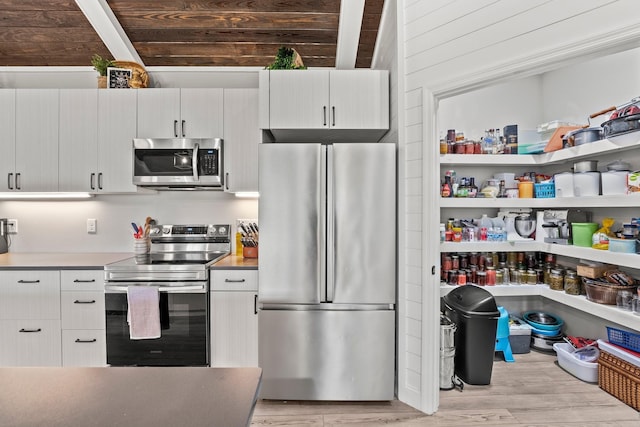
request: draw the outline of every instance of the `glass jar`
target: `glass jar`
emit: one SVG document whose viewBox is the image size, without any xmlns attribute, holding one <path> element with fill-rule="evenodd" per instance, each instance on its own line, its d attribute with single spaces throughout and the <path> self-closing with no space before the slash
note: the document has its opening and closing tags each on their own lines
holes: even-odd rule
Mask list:
<svg viewBox="0 0 640 427">
<path fill-rule="evenodd" d="M 518 275 L 519 279 L 519 283 L 520 285 L 524 285 L 527 284 L 527 280 L 528 276 L 527 274 L 527 270 L 523 268 L 519 268 L 518 270 L 519 274 Z"/>
<path fill-rule="evenodd" d="M 458 281 L 458 271 L 456 270 L 449 270 L 448 275 L 448 279 L 447 283 L 450 285 L 457 285 Z"/>
<path fill-rule="evenodd" d="M 508 252 L 507 257 L 507 263 L 508 267 L 513 268 L 517 265 L 517 253 L 515 252 Z"/>
<path fill-rule="evenodd" d="M 440 154 L 447 154 L 448 148 L 446 139 L 443 138 L 439 140 Z"/>
<path fill-rule="evenodd" d="M 454 150 L 455 154 L 465 154 L 465 143 L 463 142 L 455 142 L 455 148 Z"/>
<path fill-rule="evenodd" d="M 456 270 L 458 270 L 460 267 L 459 255 L 453 255 L 451 256 L 452 266 L 451 264 L 451 269 Z"/>
<path fill-rule="evenodd" d="M 478 253 L 476 252 L 471 252 L 469 256 L 469 265 L 471 266 L 475 265 L 476 267 L 478 264 Z"/>
<path fill-rule="evenodd" d="M 528 269 L 526 273 L 527 275 L 526 279 L 526 283 L 530 285 L 535 285 L 536 283 L 536 275 L 535 270 L 531 269 Z"/>
<path fill-rule="evenodd" d="M 453 267 L 452 256 L 449 255 L 445 255 L 443 263 L 443 266 L 442 266 L 445 271 L 449 271 L 449 270 L 453 269 Z"/>
<path fill-rule="evenodd" d="M 466 285 L 466 274 L 464 270 L 460 270 L 458 271 L 457 280 L 457 285 Z"/>
<path fill-rule="evenodd" d="M 509 285 L 510 283 L 510 272 L 509 268 L 506 267 L 502 269 L 503 271 L 503 280 L 502 284 L 505 285 Z"/>
<path fill-rule="evenodd" d="M 480 286 L 485 286 L 486 284 L 486 278 L 487 274 L 486 271 L 478 271 L 477 274 L 477 285 Z"/>
<path fill-rule="evenodd" d="M 477 269 L 477 265 L 470 265 L 469 268 L 471 275 L 470 282 L 474 284 L 477 284 L 477 274 L 478 270 Z"/>
<path fill-rule="evenodd" d="M 536 270 L 535 268 L 536 280 L 536 284 L 544 284 L 544 270 L 541 268 L 537 268 Z"/>
<path fill-rule="evenodd" d="M 504 283 L 504 269 L 502 268 L 500 268 L 495 271 L 496 279 L 496 285 L 503 285 Z"/>
<path fill-rule="evenodd" d="M 460 261 L 459 264 L 461 269 L 467 269 L 468 267 L 468 254 L 464 253 L 460 253 L 458 256 Z"/>
<path fill-rule="evenodd" d="M 486 275 L 486 286 L 495 286 L 496 284 L 497 277 L 496 276 L 496 272 L 495 268 L 491 266 L 487 266 Z"/>
<path fill-rule="evenodd" d="M 510 284 L 515 285 L 519 285 L 520 283 L 520 271 L 514 268 L 510 269 Z"/>
<path fill-rule="evenodd" d="M 464 145 L 465 149 L 465 154 L 474 154 L 474 142 L 472 141 L 465 141 Z"/>
<path fill-rule="evenodd" d="M 565 293 L 572 295 L 580 295 L 581 290 L 580 287 L 580 282 L 578 277 L 576 271 L 571 270 L 567 270 L 564 279 L 564 287 Z"/>
<path fill-rule="evenodd" d="M 551 270 L 553 269 L 553 265 L 548 263 L 546 264 L 545 264 L 543 272 L 543 283 L 549 285 L 551 280 L 550 275 L 551 277 Z"/>
<path fill-rule="evenodd" d="M 549 285 L 550 289 L 555 290 L 564 290 L 564 275 L 562 269 L 551 269 L 549 280 Z"/>
</svg>

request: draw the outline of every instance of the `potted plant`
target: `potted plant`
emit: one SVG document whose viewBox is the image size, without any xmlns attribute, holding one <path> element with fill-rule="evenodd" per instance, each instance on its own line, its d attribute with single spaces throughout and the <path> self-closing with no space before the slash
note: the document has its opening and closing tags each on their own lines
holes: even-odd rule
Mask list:
<svg viewBox="0 0 640 427">
<path fill-rule="evenodd" d="M 294 49 L 283 46 L 278 49 L 274 62 L 264 68 L 271 70 L 290 69 L 306 69 L 306 66 L 304 66 L 301 56 Z"/>
<path fill-rule="evenodd" d="M 114 61 L 102 58 L 99 54 L 94 54 L 91 59 L 91 63 L 96 71 L 99 73 L 98 82 L 98 88 L 107 88 L 107 68 L 114 66 Z"/>
</svg>

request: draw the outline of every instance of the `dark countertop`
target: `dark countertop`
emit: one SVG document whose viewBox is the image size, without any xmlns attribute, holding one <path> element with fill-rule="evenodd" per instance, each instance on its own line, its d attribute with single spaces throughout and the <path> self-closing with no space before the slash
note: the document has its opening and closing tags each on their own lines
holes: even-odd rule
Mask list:
<svg viewBox="0 0 640 427">
<path fill-rule="evenodd" d="M 103 269 L 104 265 L 128 258 L 133 257 L 134 253 L 54 253 L 20 252 L 9 252 L 4 254 L 0 254 L 0 269 L 88 269 Z"/>
<path fill-rule="evenodd" d="M 146 427 L 181 426 L 237 427 L 250 425 L 257 397 L 262 372 L 260 368 L 153 367 L 44 368 L 0 368 L 0 425 L 18 427 L 58 427 L 81 426 L 85 427 L 124 426 Z"/>
</svg>

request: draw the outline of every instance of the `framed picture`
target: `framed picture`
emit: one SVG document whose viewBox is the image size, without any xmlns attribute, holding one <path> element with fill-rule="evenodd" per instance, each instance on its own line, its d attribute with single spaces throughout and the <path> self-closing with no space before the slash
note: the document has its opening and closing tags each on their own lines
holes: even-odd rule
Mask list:
<svg viewBox="0 0 640 427">
<path fill-rule="evenodd" d="M 107 67 L 107 88 L 129 88 L 129 81 L 132 75 L 132 69 L 123 68 Z"/>
</svg>

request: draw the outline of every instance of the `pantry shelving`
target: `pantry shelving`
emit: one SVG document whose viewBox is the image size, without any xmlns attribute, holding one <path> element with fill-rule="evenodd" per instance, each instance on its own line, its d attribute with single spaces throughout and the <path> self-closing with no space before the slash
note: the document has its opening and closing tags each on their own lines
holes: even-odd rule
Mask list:
<svg viewBox="0 0 640 427">
<path fill-rule="evenodd" d="M 494 168 L 523 166 L 528 169 L 543 168 L 547 166 L 569 164 L 576 160 L 590 158 L 595 159 L 620 153 L 625 157 L 630 150 L 640 151 L 640 131 L 548 153 L 528 155 L 478 155 L 452 154 L 440 155 L 441 173 L 450 168 L 460 170 L 481 168 L 489 171 Z M 530 209 L 597 208 L 608 209 L 640 207 L 640 193 L 634 194 L 584 197 L 534 198 L 439 198 L 439 208 L 447 210 L 447 216 L 457 213 L 464 217 L 464 210 L 469 209 L 492 209 Z M 538 251 L 575 259 L 576 264 L 581 260 L 609 263 L 625 268 L 640 269 L 640 255 L 613 252 L 569 245 L 551 244 L 530 239 L 504 242 L 444 242 L 440 244 L 440 252 L 533 252 Z M 640 330 L 640 317 L 616 307 L 591 302 L 584 296 L 569 295 L 562 291 L 551 290 L 547 285 L 500 285 L 484 287 L 497 297 L 542 297 L 579 310 L 634 330 Z M 440 287 L 441 297 L 457 287 L 442 283 Z M 441 216 L 441 223 L 447 218 Z"/>
</svg>

